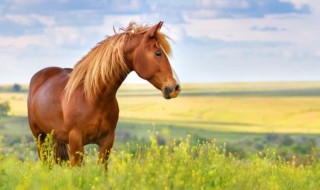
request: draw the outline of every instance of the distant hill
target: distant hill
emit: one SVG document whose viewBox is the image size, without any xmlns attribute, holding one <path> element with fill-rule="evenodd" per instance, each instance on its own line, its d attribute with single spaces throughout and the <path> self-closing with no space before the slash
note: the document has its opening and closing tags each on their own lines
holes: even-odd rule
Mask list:
<svg viewBox="0 0 320 190">
<path fill-rule="evenodd" d="M 188 83 L 182 84 L 182 91 L 180 96 L 320 96 L 320 81 L 318 82 L 244 82 L 222 83 Z M 150 84 L 123 84 L 120 88 L 117 94 L 119 96 L 159 96 L 159 92 Z M 20 92 L 24 93 L 28 92 L 28 84 L 7 84 L 5 85 L 0 85 L 0 92 Z M 20 86 L 20 90 L 18 90 L 13 86 Z"/>
</svg>

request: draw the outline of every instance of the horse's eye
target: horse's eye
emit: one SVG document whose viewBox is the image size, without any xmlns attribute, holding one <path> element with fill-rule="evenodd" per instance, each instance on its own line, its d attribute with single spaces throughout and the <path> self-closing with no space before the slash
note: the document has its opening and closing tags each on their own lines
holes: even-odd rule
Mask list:
<svg viewBox="0 0 320 190">
<path fill-rule="evenodd" d="M 161 55 L 161 51 L 156 51 L 155 54 L 156 56 L 160 57 Z"/>
</svg>

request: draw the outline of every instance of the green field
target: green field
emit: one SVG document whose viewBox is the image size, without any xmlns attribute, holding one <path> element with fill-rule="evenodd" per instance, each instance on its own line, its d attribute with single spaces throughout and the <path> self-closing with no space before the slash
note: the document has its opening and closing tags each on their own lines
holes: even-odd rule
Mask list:
<svg viewBox="0 0 320 190">
<path fill-rule="evenodd" d="M 237 182 L 247 189 L 289 189 L 306 187 L 315 188 L 319 184 L 318 161 L 320 157 L 320 151 L 317 145 L 320 144 L 320 82 L 280 82 L 276 83 L 232 83 L 210 84 L 184 84 L 180 95 L 177 99 L 167 100 L 163 99 L 160 92 L 150 85 L 123 85 L 117 95 L 120 108 L 120 117 L 117 129 L 114 158 L 110 162 L 110 173 L 116 178 L 103 177 L 101 168 L 92 163 L 95 156 L 88 155 L 86 165 L 81 168 L 71 169 L 67 166 L 55 166 L 49 175 L 72 175 L 64 181 L 56 176 L 54 186 L 47 186 L 51 189 L 60 186 L 63 188 L 80 188 L 89 189 L 93 186 L 99 189 L 106 187 L 114 189 L 121 189 L 131 187 L 138 189 L 146 184 L 148 189 L 158 187 L 167 187 L 162 189 L 180 189 L 185 186 L 192 190 L 196 187 L 224 189 L 226 188 L 237 189 Z M 26 90 L 19 93 L 13 93 L 8 90 L 4 90 L 0 95 L 0 102 L 9 101 L 11 108 L 8 116 L 0 118 L 0 134 L 3 138 L 0 157 L 1 164 L 9 165 L 9 168 L 0 168 L 0 183 L 8 178 L 17 180 L 6 188 L 12 187 L 24 189 L 43 187 L 48 177 L 41 163 L 37 159 L 35 151 L 35 144 L 28 126 L 26 104 L 27 97 Z M 179 143 L 174 147 L 178 147 L 176 152 L 167 150 L 161 153 L 160 157 L 167 157 L 168 163 L 164 163 L 158 158 L 146 156 L 152 152 L 170 149 L 172 142 L 183 142 L 187 138 L 189 143 L 187 148 L 179 147 Z M 181 175 L 174 168 L 183 167 L 184 162 L 180 162 L 177 153 L 184 150 L 193 155 L 184 155 L 183 159 L 190 161 L 191 166 L 179 171 L 185 174 Z M 90 171 L 94 173 L 87 182 L 80 183 L 77 174 L 78 169 L 84 172 Z M 129 168 L 135 168 L 138 176 L 147 180 L 134 185 L 134 180 L 138 180 Z M 24 176 L 40 181 L 41 186 L 36 186 L 26 179 L 15 179 Z M 167 176 L 163 183 L 152 178 L 159 175 Z M 157 146 L 155 147 L 149 139 L 154 133 Z M 145 170 L 150 166 L 149 170 L 156 170 L 164 164 L 164 169 L 152 172 Z M 200 176 L 201 181 L 192 181 L 193 175 Z M 143 151 L 137 152 L 137 145 L 144 147 Z M 20 170 L 20 174 L 14 177 L 12 172 Z M 202 146 L 207 146 L 205 152 L 200 154 Z M 92 151 L 95 146 L 87 146 L 88 152 Z M 35 175 L 44 171 L 43 176 L 39 178 Z M 211 156 L 216 158 L 211 160 L 205 160 Z M 197 168 L 200 163 L 204 164 L 201 168 Z M 120 179 L 126 181 L 122 186 Z M 208 150 L 209 145 L 214 151 Z M 31 170 L 34 165 L 37 169 Z M 240 172 L 231 172 L 238 169 Z M 7 86 L 3 89 L 11 89 Z M 213 179 L 219 181 L 209 181 Z M 266 179 L 261 178 L 265 175 Z M 198 144 L 204 142 L 204 145 Z"/>
<path fill-rule="evenodd" d="M 126 148 L 112 153 L 110 159 L 108 170 L 106 173 L 101 166 L 97 165 L 96 154 L 96 149 L 84 158 L 85 164 L 80 167 L 71 168 L 67 163 L 60 165 L 53 164 L 52 159 L 42 163 L 38 161 L 33 161 L 34 151 L 27 150 L 28 152 L 22 161 L 13 156 L 8 156 L 1 154 L 1 145 L 0 149 L 0 189 L 81 189 L 132 189 L 136 190 L 145 189 L 237 189 L 317 189 L 320 184 L 319 162 L 312 157 L 312 163 L 307 166 L 303 165 L 297 166 L 294 160 L 288 162 L 283 159 L 278 157 L 274 152 L 261 153 L 253 155 L 249 158 L 240 160 L 228 153 L 225 148 L 217 146 L 214 142 L 209 142 L 195 145 L 191 145 L 189 140 L 187 139 L 178 143 L 173 141 L 170 145 L 158 146 L 155 137 L 150 138 L 151 145 L 145 146 L 127 144 Z"/>
</svg>

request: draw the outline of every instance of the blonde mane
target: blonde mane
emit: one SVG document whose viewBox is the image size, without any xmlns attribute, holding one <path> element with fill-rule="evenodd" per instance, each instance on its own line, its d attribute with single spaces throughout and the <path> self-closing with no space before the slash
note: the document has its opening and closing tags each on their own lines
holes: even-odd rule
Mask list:
<svg viewBox="0 0 320 190">
<path fill-rule="evenodd" d="M 70 75 L 65 88 L 65 98 L 68 103 L 72 95 L 79 86 L 83 85 L 84 96 L 89 100 L 93 100 L 102 93 L 103 89 L 104 88 L 113 84 L 118 80 L 125 77 L 130 72 L 125 62 L 124 53 L 124 45 L 133 35 L 145 33 L 150 27 L 146 25 L 139 25 L 134 22 L 130 22 L 127 28 L 121 28 L 118 34 L 115 30 L 115 35 L 107 37 L 107 38 L 99 43 L 85 56 L 75 65 L 73 70 Z M 160 46 L 166 54 L 171 55 L 171 47 L 167 40 L 167 36 L 160 32 L 158 32 L 156 37 Z"/>
</svg>

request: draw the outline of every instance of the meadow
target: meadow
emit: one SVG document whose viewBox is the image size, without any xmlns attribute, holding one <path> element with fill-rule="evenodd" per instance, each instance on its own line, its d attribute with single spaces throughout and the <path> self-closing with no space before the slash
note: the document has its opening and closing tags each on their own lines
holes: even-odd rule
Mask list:
<svg viewBox="0 0 320 190">
<path fill-rule="evenodd" d="M 213 84 L 185 84 L 179 98 L 168 101 L 162 98 L 160 92 L 156 90 L 150 85 L 125 85 L 121 87 L 117 95 L 120 108 L 120 118 L 113 153 L 109 162 L 109 169 L 106 174 L 96 163 L 96 146 L 87 146 L 87 154 L 84 165 L 80 168 L 70 168 L 67 163 L 62 166 L 38 161 L 35 148 L 36 146 L 28 127 L 27 118 L 26 101 L 27 97 L 26 90 L 14 93 L 9 90 L 3 90 L 0 94 L 0 103 L 6 101 L 10 102 L 11 110 L 8 116 L 0 117 L 0 134 L 2 138 L 0 146 L 0 189 L 63 189 L 67 188 L 86 189 L 270 189 L 316 189 L 320 184 L 319 162 L 320 154 L 318 146 L 320 142 L 320 82 L 280 82 L 275 83 L 235 83 Z M 10 89 L 7 85 L 2 89 Z"/>
<path fill-rule="evenodd" d="M 319 176 L 320 178 L 319 162 L 315 160 L 308 166 L 303 165 L 297 166 L 294 161 L 288 162 L 278 157 L 276 153 L 270 152 L 253 155 L 247 159 L 240 160 L 236 158 L 231 154 L 227 154 L 225 148 L 217 146 L 214 142 L 199 143 L 198 145 L 191 145 L 187 137 L 187 139 L 178 143 L 174 141 L 170 145 L 158 146 L 155 136 L 150 136 L 151 145 L 145 146 L 127 144 L 126 148 L 116 151 L 111 154 L 108 171 L 104 171 L 103 167 L 96 164 L 97 160 L 91 154 L 96 155 L 95 149 L 85 157 L 85 162 L 84 166 L 72 168 L 66 163 L 62 165 L 55 165 L 52 160 L 43 163 L 32 159 L 35 151 L 31 151 L 22 161 L 13 156 L 1 155 L 0 160 L 0 188 L 3 189 L 316 189 L 320 186 Z M 132 152 L 132 146 L 137 150 Z"/>
</svg>

